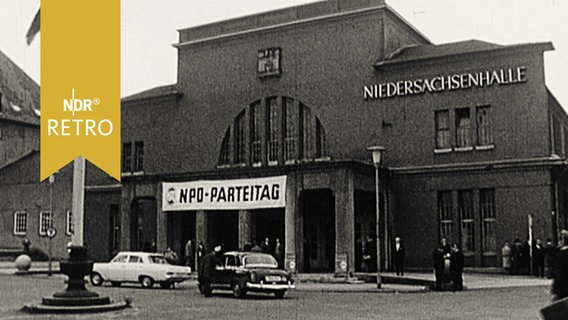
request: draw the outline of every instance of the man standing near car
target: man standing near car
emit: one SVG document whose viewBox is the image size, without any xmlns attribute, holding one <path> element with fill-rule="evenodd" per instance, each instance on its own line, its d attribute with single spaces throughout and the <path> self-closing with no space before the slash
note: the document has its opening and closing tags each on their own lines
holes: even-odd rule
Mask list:
<svg viewBox="0 0 568 320">
<path fill-rule="evenodd" d="M 217 265 L 220 263 L 221 246 L 215 246 L 214 251 L 204 255 L 201 259 L 199 264 L 198 279 L 200 291 L 207 297 L 211 297 L 211 279 L 212 273 Z"/>
</svg>

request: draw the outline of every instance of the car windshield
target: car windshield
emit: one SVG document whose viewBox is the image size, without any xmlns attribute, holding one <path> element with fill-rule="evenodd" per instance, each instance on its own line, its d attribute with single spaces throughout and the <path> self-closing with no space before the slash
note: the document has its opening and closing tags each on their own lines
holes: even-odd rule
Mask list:
<svg viewBox="0 0 568 320">
<path fill-rule="evenodd" d="M 151 263 L 162 264 L 168 264 L 167 260 L 162 256 L 157 255 L 148 256 Z"/>
<path fill-rule="evenodd" d="M 254 268 L 260 268 L 258 267 L 267 268 L 277 268 L 277 262 L 272 256 L 268 255 L 248 255 L 243 258 L 243 263 L 245 267 Z"/>
</svg>

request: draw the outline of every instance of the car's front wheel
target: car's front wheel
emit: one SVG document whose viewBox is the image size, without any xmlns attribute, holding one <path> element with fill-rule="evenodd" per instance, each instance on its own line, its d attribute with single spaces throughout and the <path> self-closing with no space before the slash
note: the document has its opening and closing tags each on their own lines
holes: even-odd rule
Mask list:
<svg viewBox="0 0 568 320">
<path fill-rule="evenodd" d="M 276 298 L 281 299 L 284 297 L 286 291 L 284 290 L 277 290 L 279 291 L 275 291 L 274 294 Z"/>
<path fill-rule="evenodd" d="M 154 280 L 150 277 L 148 276 L 144 276 L 140 278 L 140 282 L 142 286 L 142 287 L 147 288 L 152 288 L 154 284 Z"/>
<path fill-rule="evenodd" d="M 100 274 L 95 272 L 90 275 L 90 280 L 92 285 L 95 286 L 100 286 L 103 284 L 104 280 Z"/>
<path fill-rule="evenodd" d="M 173 287 L 173 282 L 165 281 L 166 282 L 162 282 L 161 281 L 160 286 L 165 289 L 169 289 Z"/>
<path fill-rule="evenodd" d="M 238 282 L 240 281 L 235 281 L 232 286 L 233 296 L 237 298 L 244 298 L 246 295 L 246 289 L 242 287 L 242 285 Z"/>
</svg>

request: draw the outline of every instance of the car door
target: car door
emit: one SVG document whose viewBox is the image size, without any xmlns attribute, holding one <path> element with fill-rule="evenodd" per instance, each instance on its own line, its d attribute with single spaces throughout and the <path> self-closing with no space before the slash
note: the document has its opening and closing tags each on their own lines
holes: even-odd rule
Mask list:
<svg viewBox="0 0 568 320">
<path fill-rule="evenodd" d="M 124 281 L 125 270 L 127 266 L 128 255 L 124 254 L 119 254 L 109 263 L 107 264 L 102 273 L 103 279 L 111 281 Z"/>
<path fill-rule="evenodd" d="M 136 282 L 137 282 L 140 274 L 141 274 L 143 265 L 141 256 L 135 254 L 131 254 L 128 258 L 128 262 L 126 263 L 126 267 L 124 270 L 124 277 L 125 281 Z"/>
</svg>

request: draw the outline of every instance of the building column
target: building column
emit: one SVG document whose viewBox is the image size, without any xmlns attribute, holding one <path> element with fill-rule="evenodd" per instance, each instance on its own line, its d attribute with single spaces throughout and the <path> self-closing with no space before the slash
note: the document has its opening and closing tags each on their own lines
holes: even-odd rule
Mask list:
<svg viewBox="0 0 568 320">
<path fill-rule="evenodd" d="M 157 188 L 159 190 L 157 196 L 155 197 L 156 201 L 156 242 L 157 252 L 163 252 L 168 246 L 167 240 L 168 238 L 168 232 L 172 232 L 174 230 L 168 230 L 167 225 L 167 217 L 166 213 L 162 209 L 162 192 L 163 192 L 161 183 L 160 182 Z"/>
<path fill-rule="evenodd" d="M 196 222 L 195 224 L 196 246 L 201 240 L 204 246 L 205 252 L 209 252 L 210 250 L 209 245 L 208 247 L 207 230 L 207 218 L 206 211 L 202 210 L 200 210 L 196 212 Z"/>
<path fill-rule="evenodd" d="M 286 195 L 284 231 L 285 245 L 285 261 L 284 265 L 286 270 L 295 273 L 297 272 L 296 241 L 296 215 L 298 206 L 297 205 L 297 189 L 296 184 L 297 180 L 295 175 L 287 175 L 286 191 Z"/>
<path fill-rule="evenodd" d="M 354 180 L 352 171 L 348 170 L 338 170 L 333 186 L 335 202 L 335 273 L 339 275 L 347 275 L 355 270 L 355 216 L 354 193 Z"/>
<path fill-rule="evenodd" d="M 132 249 L 131 229 L 132 219 L 132 189 L 129 184 L 124 184 L 122 188 L 121 206 L 120 225 L 120 242 L 119 249 L 123 251 L 127 251 Z"/>
<path fill-rule="evenodd" d="M 244 248 L 246 243 L 252 238 L 252 212 L 248 210 L 238 210 L 238 245 L 240 249 Z"/>
</svg>

